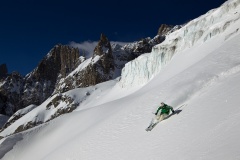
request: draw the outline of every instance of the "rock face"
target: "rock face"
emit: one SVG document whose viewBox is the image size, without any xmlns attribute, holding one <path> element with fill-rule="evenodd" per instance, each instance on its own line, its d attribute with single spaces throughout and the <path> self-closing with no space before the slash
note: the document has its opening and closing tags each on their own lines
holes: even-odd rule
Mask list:
<svg viewBox="0 0 240 160">
<path fill-rule="evenodd" d="M 67 77 L 60 80 L 60 82 L 56 88 L 54 92 L 55 93 L 61 93 L 77 87 L 87 87 L 93 85 L 109 80 L 113 78 L 115 68 L 112 50 L 111 44 L 107 38 L 104 34 L 101 34 L 100 39 L 97 46 L 95 47 L 94 52 L 92 58 L 89 59 L 85 61 L 84 58 L 82 61 L 85 66 L 80 66 L 81 69 L 78 70 L 70 76 Z"/>
<path fill-rule="evenodd" d="M 70 48 L 69 46 L 61 45 L 56 45 L 48 54 L 39 64 L 37 68 L 31 73 L 28 76 L 27 74 L 27 78 L 32 77 L 36 78 L 37 80 L 42 79 L 44 79 L 52 81 L 56 81 L 58 77 L 59 76 L 64 77 L 70 73 L 71 71 L 75 69 L 78 64 L 79 52 L 80 51 L 76 48 Z"/>
<path fill-rule="evenodd" d="M 8 73 L 8 70 L 6 64 L 1 64 L 0 67 L 0 81 L 1 79 L 6 77 Z"/>
<path fill-rule="evenodd" d="M 0 113 L 3 114 L 7 115 L 11 115 L 19 109 L 21 109 L 17 107 L 22 106 L 23 101 L 21 97 L 23 90 L 24 79 L 23 78 L 19 73 L 15 72 L 13 72 L 4 80 L 2 85 L 0 87 Z"/>
<path fill-rule="evenodd" d="M 101 36 L 97 46 L 96 46 L 94 50 L 93 59 L 97 56 L 99 56 L 100 59 L 101 60 L 96 63 L 98 69 L 105 74 L 109 75 L 111 79 L 111 72 L 114 72 L 114 61 L 113 57 L 112 48 L 110 43 L 107 38 L 104 34 L 101 34 Z"/>
<path fill-rule="evenodd" d="M 127 62 L 128 62 L 134 59 L 136 57 L 133 54 L 129 53 L 123 49 L 125 48 L 118 44 L 112 44 L 113 55 L 115 68 L 115 73 L 117 70 L 121 70 Z M 115 77 L 118 76 L 120 76 L 120 74 L 116 74 L 118 75 L 115 75 Z"/>
<path fill-rule="evenodd" d="M 165 40 L 165 36 L 170 33 L 178 29 L 179 29 L 179 27 L 163 24 L 159 27 L 158 33 L 152 40 L 150 37 L 141 39 L 142 40 L 132 43 L 130 43 L 124 46 L 123 49 L 130 54 L 132 54 L 135 58 L 144 53 L 150 53 L 152 49 L 152 47 L 163 42 Z"/>
<path fill-rule="evenodd" d="M 173 32 L 182 28 L 184 25 L 178 25 L 174 26 L 172 25 L 162 24 L 159 29 L 158 31 L 158 35 L 161 36 L 163 36 L 165 40 L 165 36 L 168 35 Z"/>
<path fill-rule="evenodd" d="M 56 83 L 58 82 L 60 78 L 65 77 L 73 70 L 78 66 L 79 62 L 79 52 L 77 48 L 72 48 L 68 46 L 60 45 L 56 45 L 48 54 L 39 64 L 33 71 L 24 77 L 17 73 L 16 72 L 11 74 L 4 80 L 0 86 L 0 113 L 8 115 L 11 115 L 18 110 L 23 108 L 31 104 L 39 105 L 50 96 L 53 92 L 55 88 Z"/>
<path fill-rule="evenodd" d="M 165 35 L 174 28 L 174 26 L 170 25 L 162 24 L 159 29 L 158 32 L 158 34 L 156 35 L 163 36 Z"/>
<path fill-rule="evenodd" d="M 152 47 L 164 41 L 165 40 L 165 36 L 160 36 L 159 35 L 155 36 L 152 40 L 150 37 L 144 38 L 139 41 L 133 43 L 125 44 L 127 45 L 123 46 L 123 50 L 130 54 L 132 54 L 135 59 L 137 57 L 144 53 L 150 53 L 152 49 Z"/>
<path fill-rule="evenodd" d="M 133 43 L 128 44 L 123 47 L 124 50 L 130 54 L 134 55 L 134 57 L 138 57 L 140 55 L 144 53 L 148 53 L 151 52 L 152 47 L 152 43 L 151 45 L 150 40 L 151 40 L 150 37 L 142 39 L 141 40 Z"/>
<path fill-rule="evenodd" d="M 40 104 L 50 96 L 53 92 L 56 84 L 59 79 L 68 75 L 71 71 L 75 69 L 78 64 L 79 57 L 79 53 L 78 49 L 74 48 L 70 48 L 69 46 L 60 45 L 56 45 L 40 63 L 36 69 L 25 77 L 25 81 L 24 90 L 22 98 L 24 99 L 23 106 L 27 106 L 31 104 L 35 104 L 38 105 Z"/>
</svg>

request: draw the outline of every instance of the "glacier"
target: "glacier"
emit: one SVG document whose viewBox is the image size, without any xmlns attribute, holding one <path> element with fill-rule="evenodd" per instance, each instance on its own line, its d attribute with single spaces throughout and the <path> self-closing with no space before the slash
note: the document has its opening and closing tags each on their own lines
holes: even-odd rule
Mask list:
<svg viewBox="0 0 240 160">
<path fill-rule="evenodd" d="M 238 32 L 239 28 L 238 26 L 233 30 L 229 33 L 228 27 L 234 23 L 239 23 L 240 15 L 240 0 L 233 0 L 224 3 L 220 8 L 214 9 L 203 15 L 189 22 L 185 26 L 178 30 L 166 36 L 166 38 L 164 42 L 158 45 L 154 46 L 151 53 L 142 55 L 134 60 L 126 64 L 122 71 L 121 77 L 120 86 L 124 87 L 128 87 L 142 85 L 146 84 L 150 80 L 154 77 L 170 62 L 174 55 L 179 53 L 192 47 L 200 46 L 207 41 L 214 38 L 222 39 L 222 42 L 226 40 L 234 34 Z"/>
</svg>

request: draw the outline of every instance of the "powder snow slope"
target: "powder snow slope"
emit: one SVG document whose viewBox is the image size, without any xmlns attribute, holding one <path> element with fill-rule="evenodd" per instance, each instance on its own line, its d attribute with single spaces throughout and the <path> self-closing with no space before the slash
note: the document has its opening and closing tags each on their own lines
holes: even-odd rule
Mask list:
<svg viewBox="0 0 240 160">
<path fill-rule="evenodd" d="M 112 85 L 114 82 L 107 82 L 99 85 L 98 89 L 103 89 L 103 93 L 95 92 L 91 93 L 93 101 L 88 100 L 74 112 L 61 116 L 47 123 L 18 134 L 10 136 L 1 140 L 0 151 L 3 160 L 78 160 L 82 159 L 87 160 L 110 160 L 114 159 L 119 160 L 156 160 L 160 159 L 167 160 L 174 160 L 178 159 L 189 160 L 224 160 L 229 159 L 231 160 L 240 159 L 240 142 L 239 138 L 240 132 L 240 85 L 239 81 L 240 77 L 240 33 L 239 35 L 240 20 L 236 18 L 236 21 L 228 26 L 225 31 L 218 34 L 201 44 L 194 45 L 187 49 L 178 52 L 165 67 L 155 74 L 148 83 L 138 90 L 134 92 L 129 88 L 120 88 L 122 82 Z M 154 112 L 162 100 L 176 109 L 183 104 L 187 104 L 184 107 L 180 108 L 181 112 L 160 123 L 150 132 L 146 132 L 145 129 L 153 117 L 152 112 Z M 233 10 L 229 10 L 229 14 L 239 14 L 239 0 L 230 0 L 223 5 L 228 5 L 238 2 L 238 4 Z M 83 94 L 78 90 L 68 91 L 68 95 L 75 95 L 76 100 L 81 98 L 77 96 Z M 148 54 L 139 57 L 143 59 L 148 58 Z M 4 145 L 7 141 L 8 147 L 4 151 Z M 36 108 L 27 114 L 36 113 Z M 145 70 L 144 65 L 140 65 L 142 71 Z M 102 96 L 101 102 L 98 101 L 98 96 Z M 207 14 L 212 14 L 216 12 L 212 11 Z"/>
<path fill-rule="evenodd" d="M 240 46 L 238 42 L 240 41 L 240 35 L 238 35 L 211 53 L 206 58 L 166 81 L 159 84 L 159 80 L 161 76 L 169 72 L 174 72 L 169 64 L 155 79 L 138 91 L 130 95 L 123 98 L 96 106 L 90 109 L 77 111 L 56 119 L 46 125 L 41 126 L 26 132 L 22 133 L 23 139 L 15 144 L 12 150 L 3 157 L 4 160 L 13 159 L 20 159 L 24 160 L 37 159 L 44 159 L 48 160 L 57 159 L 69 160 L 82 159 L 102 159 L 106 160 L 117 159 L 164 159 L 168 160 L 181 159 L 239 159 L 240 155 L 239 150 L 240 142 L 238 137 L 240 133 L 240 110 L 239 106 L 240 86 Z M 156 126 L 152 132 L 146 132 L 145 129 L 149 123 L 152 117 L 151 113 L 161 100 L 165 100 L 176 108 L 182 104 L 188 104 L 184 108 L 180 108 L 182 112 L 162 122 Z M 181 60 L 180 56 L 175 59 Z"/>
</svg>

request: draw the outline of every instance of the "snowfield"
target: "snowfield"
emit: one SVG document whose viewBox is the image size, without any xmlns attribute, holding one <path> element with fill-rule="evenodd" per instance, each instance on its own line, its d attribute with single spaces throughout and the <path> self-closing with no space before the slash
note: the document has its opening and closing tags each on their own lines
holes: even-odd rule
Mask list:
<svg viewBox="0 0 240 160">
<path fill-rule="evenodd" d="M 170 34 L 164 43 L 156 46 L 151 53 L 142 55 L 126 65 L 121 78 L 86 88 L 67 91 L 64 95 L 71 97 L 78 106 L 76 110 L 47 122 L 54 109 L 50 110 L 46 109 L 47 104 L 52 100 L 54 96 L 22 117 L 2 132 L 0 134 L 4 138 L 0 140 L 0 159 L 5 160 L 112 160 L 225 160 L 240 160 L 240 105 L 240 30 L 240 0 L 229 0 L 220 7 L 194 20 L 179 30 Z M 162 100 L 180 112 L 161 122 L 150 132 L 145 131 L 154 115 L 153 115 Z M 18 126 L 33 120 L 36 116 L 45 123 L 31 129 L 12 135 Z M 160 59 L 163 53 L 161 47 L 166 47 L 166 43 L 177 37 L 182 37 L 183 41 L 177 44 L 174 52 L 168 50 L 164 51 L 165 58 Z M 203 36 L 193 43 L 195 37 L 188 34 L 183 34 L 192 23 L 195 27 L 191 29 L 194 33 L 198 30 L 206 29 L 202 35 L 208 35 L 207 41 Z M 210 29 L 222 28 L 230 20 L 229 26 L 220 30 L 213 36 L 209 34 Z M 148 60 L 154 60 L 157 62 L 152 64 Z M 67 106 L 63 102 L 60 107 Z M 216 17 L 214 21 L 211 17 Z"/>
</svg>

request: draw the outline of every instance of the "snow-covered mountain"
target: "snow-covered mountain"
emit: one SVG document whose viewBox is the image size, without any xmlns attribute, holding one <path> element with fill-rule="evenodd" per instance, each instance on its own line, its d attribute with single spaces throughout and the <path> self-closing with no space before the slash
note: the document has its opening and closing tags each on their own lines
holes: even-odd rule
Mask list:
<svg viewBox="0 0 240 160">
<path fill-rule="evenodd" d="M 79 54 L 78 49 L 62 45 L 57 45 L 52 49 L 51 49 L 47 55 L 43 58 L 35 69 L 24 77 L 18 73 L 14 72 L 10 74 L 5 78 L 1 79 L 0 92 L 0 99 L 3 99 L 2 103 L 0 103 L 0 113 L 7 115 L 11 115 L 20 109 L 32 104 L 38 105 L 47 99 L 51 95 L 55 88 L 55 84 L 56 84 L 59 78 L 64 77 L 70 73 L 79 63 Z"/>
<path fill-rule="evenodd" d="M 125 64 L 143 53 L 143 51 L 148 52 L 145 46 L 152 48 L 154 45 L 163 42 L 158 40 L 163 39 L 167 33 L 165 33 L 152 38 L 154 39 L 147 38 L 140 41 L 131 43 L 121 46 L 118 44 L 110 44 L 110 42 L 104 34 L 101 35 L 100 40 L 94 50 L 93 56 L 88 59 L 82 56 L 79 57 L 77 49 L 61 45 L 56 45 L 40 63 L 38 67 L 24 78 L 16 72 L 16 76 L 12 77 L 8 77 L 3 82 L 3 84 L 0 88 L 1 93 L 6 96 L 5 104 L 8 104 L 10 100 L 12 105 L 6 105 L 2 107 L 5 112 L 9 110 L 11 114 L 14 110 L 14 104 L 21 108 L 22 105 L 31 105 L 22 109 L 18 110 L 8 121 L 3 127 L 1 131 L 5 130 L 29 111 L 30 106 L 36 106 L 40 104 L 44 101 L 51 95 L 52 99 L 43 110 L 41 110 L 35 115 L 38 115 L 45 113 L 47 109 L 51 116 L 44 120 L 40 119 L 31 118 L 18 125 L 11 134 L 20 132 L 22 131 L 36 126 L 49 121 L 63 114 L 69 113 L 76 109 L 80 102 L 76 102 L 72 103 L 75 99 L 65 95 L 60 94 L 76 88 L 82 88 L 98 84 L 99 83 L 117 78 L 121 75 L 121 71 Z M 57 107 L 60 102 L 66 102 L 67 107 Z M 126 50 L 126 46 L 130 49 L 131 44 L 136 50 Z M 142 53 L 136 51 L 141 49 Z M 80 98 L 84 99 L 85 95 Z M 141 43 L 144 41 L 148 43 Z M 52 104 L 54 107 L 50 107 Z"/>
<path fill-rule="evenodd" d="M 6 64 L 0 65 L 0 113 L 10 116 L 20 109 L 33 104 L 35 105 L 39 105 L 43 102 L 50 96 L 59 93 L 65 92 L 75 88 L 86 87 L 110 80 L 114 79 L 121 75 L 121 71 L 125 64 L 144 53 L 150 52 L 153 46 L 160 43 L 165 39 L 165 35 L 175 30 L 166 25 L 162 25 L 157 36 L 152 39 L 147 38 L 131 43 L 127 43 L 122 46 L 117 43 L 111 43 L 105 35 L 101 33 L 100 39 L 95 48 L 90 58 L 86 58 L 83 52 L 76 48 L 70 46 L 58 44 L 51 49 L 47 55 L 43 58 L 35 69 L 24 77 L 17 72 L 14 72 L 8 75 Z"/>
<path fill-rule="evenodd" d="M 0 158 L 4 160 L 26 160 L 30 159 L 43 160 L 62 159 L 66 160 L 83 159 L 102 159 L 106 160 L 119 159 L 127 160 L 132 159 L 162 159 L 169 160 L 182 159 L 186 160 L 199 159 L 240 159 L 240 142 L 238 136 L 240 132 L 240 109 L 239 105 L 240 87 L 240 36 L 239 32 L 240 24 L 240 0 L 229 0 L 217 9 L 212 10 L 187 24 L 180 29 L 166 35 L 165 40 L 153 48 L 151 53 L 143 54 L 125 65 L 120 78 L 84 88 L 76 88 L 63 93 L 59 93 L 50 97 L 39 106 L 30 106 L 18 112 L 7 121 L 12 123 L 1 132 Z M 166 102 L 179 112 L 160 123 L 150 132 L 144 131 L 161 101 Z M 118 53 L 123 52 L 122 47 L 115 45 L 110 49 L 109 44 L 105 43 L 100 50 L 107 54 L 111 50 L 118 50 Z M 68 75 L 79 72 L 81 67 L 76 69 Z M 99 59 L 102 54 L 96 54 L 94 58 Z M 112 52 L 113 59 L 118 56 Z M 94 57 L 89 63 L 93 63 Z"/>
</svg>

